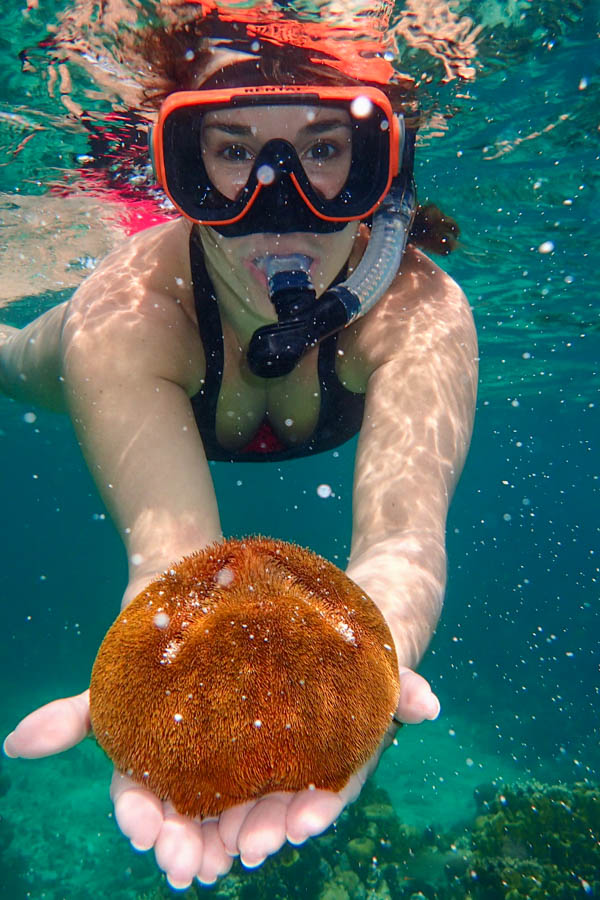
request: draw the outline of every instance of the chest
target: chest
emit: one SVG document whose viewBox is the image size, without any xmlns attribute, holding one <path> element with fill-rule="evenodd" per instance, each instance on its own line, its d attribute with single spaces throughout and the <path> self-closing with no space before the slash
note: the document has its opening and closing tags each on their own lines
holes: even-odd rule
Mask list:
<svg viewBox="0 0 600 900">
<path fill-rule="evenodd" d="M 237 449 L 244 446 L 252 439 L 261 423 L 268 422 L 277 437 L 286 445 L 300 444 L 307 440 L 317 428 L 321 408 L 323 387 L 319 375 L 319 355 L 317 347 L 307 353 L 292 373 L 285 377 L 274 379 L 259 379 L 250 372 L 243 349 L 226 333 L 224 341 L 223 373 L 216 403 L 215 424 L 216 437 L 220 444 L 229 449 Z"/>
</svg>

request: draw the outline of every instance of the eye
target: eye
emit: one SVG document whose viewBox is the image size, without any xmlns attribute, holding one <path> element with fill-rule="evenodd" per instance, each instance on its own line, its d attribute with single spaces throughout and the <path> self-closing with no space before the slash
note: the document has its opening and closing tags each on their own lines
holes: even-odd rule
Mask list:
<svg viewBox="0 0 600 900">
<path fill-rule="evenodd" d="M 305 155 L 308 161 L 318 163 L 325 162 L 338 155 L 338 149 L 333 143 L 325 141 L 319 141 L 311 146 L 308 150 Z"/>
<path fill-rule="evenodd" d="M 243 163 L 251 161 L 253 157 L 251 153 L 247 148 L 240 144 L 232 144 L 225 147 L 219 151 L 219 155 L 228 162 Z"/>
</svg>

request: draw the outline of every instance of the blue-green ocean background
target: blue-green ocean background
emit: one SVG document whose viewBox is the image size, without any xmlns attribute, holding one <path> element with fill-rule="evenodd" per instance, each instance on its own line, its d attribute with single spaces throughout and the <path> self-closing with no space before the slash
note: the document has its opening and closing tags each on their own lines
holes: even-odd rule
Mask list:
<svg viewBox="0 0 600 900">
<path fill-rule="evenodd" d="M 597 3 L 521 4 L 529 18 L 508 15 L 515 3 L 480 5 L 490 21 L 481 34 L 483 69 L 470 86 L 438 88 L 439 109 L 454 111 L 444 138 L 423 145 L 416 168 L 419 191 L 459 219 L 462 248 L 441 263 L 464 288 L 474 309 L 481 345 L 481 377 L 476 426 L 470 455 L 452 506 L 448 530 L 449 580 L 443 619 L 421 668 L 442 701 L 439 721 L 404 729 L 377 771 L 376 780 L 390 793 L 400 820 L 445 827 L 474 813 L 473 787 L 497 777 L 559 783 L 598 778 L 600 491 L 598 258 L 600 76 Z M 125 577 L 125 558 L 65 419 L 0 398 L 2 644 L 0 729 L 4 735 L 35 705 L 85 689 L 97 647 L 117 612 Z M 109 764 L 90 740 L 59 758 L 32 762 L 1 760 L 8 791 L 4 799 L 0 897 L 137 897 L 160 881 L 151 858 L 135 855 L 116 829 L 108 796 Z M 265 533 L 306 545 L 343 566 L 349 547 L 354 441 L 338 451 L 280 465 L 213 465 L 225 534 Z M 16 53 L 44 36 L 44 25 L 61 6 L 54 3 L 27 17 L 18 6 L 2 12 L 2 111 L 7 114 L 15 105 L 49 109 L 47 96 L 20 69 Z M 4 209 L 12 194 L 45 196 L 44 177 L 56 166 L 57 155 L 81 152 L 83 137 L 57 131 L 54 141 L 13 156 L 14 140 L 5 116 L 1 130 L 3 152 L 0 180 Z M 55 294 L 25 296 L 0 311 L 3 321 L 20 325 L 65 296 L 58 286 Z M 315 489 L 330 484 L 332 495 L 322 500 Z M 477 7 L 463 3 L 460 8 L 477 16 Z"/>
</svg>

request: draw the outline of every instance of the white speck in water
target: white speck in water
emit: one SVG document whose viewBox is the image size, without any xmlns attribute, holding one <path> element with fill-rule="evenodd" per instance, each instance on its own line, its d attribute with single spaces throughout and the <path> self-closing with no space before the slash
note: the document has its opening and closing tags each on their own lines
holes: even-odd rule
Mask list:
<svg viewBox="0 0 600 900">
<path fill-rule="evenodd" d="M 316 490 L 317 495 L 323 499 L 328 498 L 332 495 L 332 489 L 330 485 L 326 484 L 319 484 Z"/>
<path fill-rule="evenodd" d="M 308 785 L 308 789 L 309 791 L 313 791 L 317 788 L 316 787 L 314 783 L 309 783 Z"/>
<path fill-rule="evenodd" d="M 166 629 L 168 627 L 170 620 L 170 616 L 165 612 L 159 612 L 154 615 L 153 620 L 153 624 L 158 628 L 162 630 Z"/>
<path fill-rule="evenodd" d="M 392 648 L 389 644 L 386 643 L 382 646 L 384 646 L 384 649 L 391 652 Z"/>
<path fill-rule="evenodd" d="M 256 728 L 260 728 L 262 725 L 262 721 L 258 719 L 254 721 L 254 725 Z"/>
<path fill-rule="evenodd" d="M 184 55 L 185 60 L 189 62 L 189 61 L 193 61 L 195 58 L 195 54 L 193 50 L 189 48 Z"/>
<path fill-rule="evenodd" d="M 235 576 L 233 570 L 229 567 L 225 566 L 216 574 L 215 579 L 216 582 L 219 586 L 224 587 L 229 586 L 233 581 Z"/>
<path fill-rule="evenodd" d="M 291 427 L 294 423 L 294 420 L 291 418 L 286 418 L 284 422 L 284 423 L 287 427 Z"/>
<path fill-rule="evenodd" d="M 33 412 L 28 412 L 23 415 L 23 419 L 26 423 L 31 424 L 33 424 L 37 419 L 37 415 Z"/>
<path fill-rule="evenodd" d="M 589 82 L 589 81 L 587 77 L 581 77 L 578 87 L 579 91 L 587 89 Z"/>
<path fill-rule="evenodd" d="M 138 566 L 144 561 L 144 557 L 140 554 L 138 553 L 134 553 L 131 557 L 130 561 L 133 566 Z"/>
<path fill-rule="evenodd" d="M 257 180 L 264 185 L 268 185 L 272 184 L 275 179 L 275 172 L 272 166 L 266 164 L 262 164 L 258 169 L 256 173 Z"/>
<path fill-rule="evenodd" d="M 363 118 L 367 116 L 371 113 L 373 106 L 372 101 L 366 96 L 357 96 L 352 102 L 350 108 L 351 114 L 357 118 Z"/>
<path fill-rule="evenodd" d="M 181 646 L 181 642 L 176 640 L 171 640 L 167 645 L 162 655 L 163 659 L 161 661 L 162 664 L 170 664 L 176 657 L 178 653 Z"/>
<path fill-rule="evenodd" d="M 553 252 L 555 248 L 554 241 L 548 240 L 541 243 L 538 248 L 538 252 L 542 254 L 548 254 Z"/>
<path fill-rule="evenodd" d="M 173 718 L 177 723 L 181 722 L 183 718 L 182 714 L 178 713 L 175 713 Z"/>
<path fill-rule="evenodd" d="M 176 284 L 180 287 L 183 286 L 184 283 L 183 278 L 179 277 L 176 277 L 175 280 Z"/>
<path fill-rule="evenodd" d="M 511 402 L 511 406 L 515 407 L 516 408 L 520 406 L 520 403 L 518 399 L 513 399 Z"/>
<path fill-rule="evenodd" d="M 510 513 L 507 513 L 503 514 L 503 519 L 504 521 L 509 522 L 512 520 L 512 516 Z"/>
<path fill-rule="evenodd" d="M 354 633 L 351 627 L 346 623 L 341 620 L 335 625 L 336 630 L 338 631 L 345 641 L 354 645 L 355 643 L 355 638 Z"/>
<path fill-rule="evenodd" d="M 258 53 L 260 49 L 260 41 L 256 40 L 251 43 L 250 48 L 253 53 Z"/>
</svg>

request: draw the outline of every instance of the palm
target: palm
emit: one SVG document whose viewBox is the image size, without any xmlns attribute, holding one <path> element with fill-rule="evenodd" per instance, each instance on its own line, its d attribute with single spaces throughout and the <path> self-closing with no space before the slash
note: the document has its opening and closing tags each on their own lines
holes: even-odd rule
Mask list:
<svg viewBox="0 0 600 900">
<path fill-rule="evenodd" d="M 218 819 L 200 821 L 180 815 L 166 802 L 162 802 L 151 792 L 115 770 L 112 781 L 111 794 L 119 827 L 138 850 L 154 849 L 157 862 L 175 888 L 186 887 L 194 877 L 209 885 L 229 870 L 234 856 L 239 855 L 243 864 L 249 867 L 259 866 L 266 857 L 278 851 L 287 839 L 297 845 L 328 828 L 346 806 L 357 798 L 366 779 L 375 768 L 382 752 L 390 741 L 390 732 L 369 762 L 354 774 L 339 793 L 321 790 L 303 790 L 296 793 L 277 793 L 225 810 Z M 90 733 L 89 696 L 87 691 L 77 696 L 54 701 L 28 715 L 6 739 L 4 749 L 8 756 L 34 758 L 61 752 L 75 745 Z M 413 723 L 436 717 L 440 706 L 425 680 L 409 669 L 401 668 L 402 693 L 397 715 L 402 721 Z"/>
</svg>

